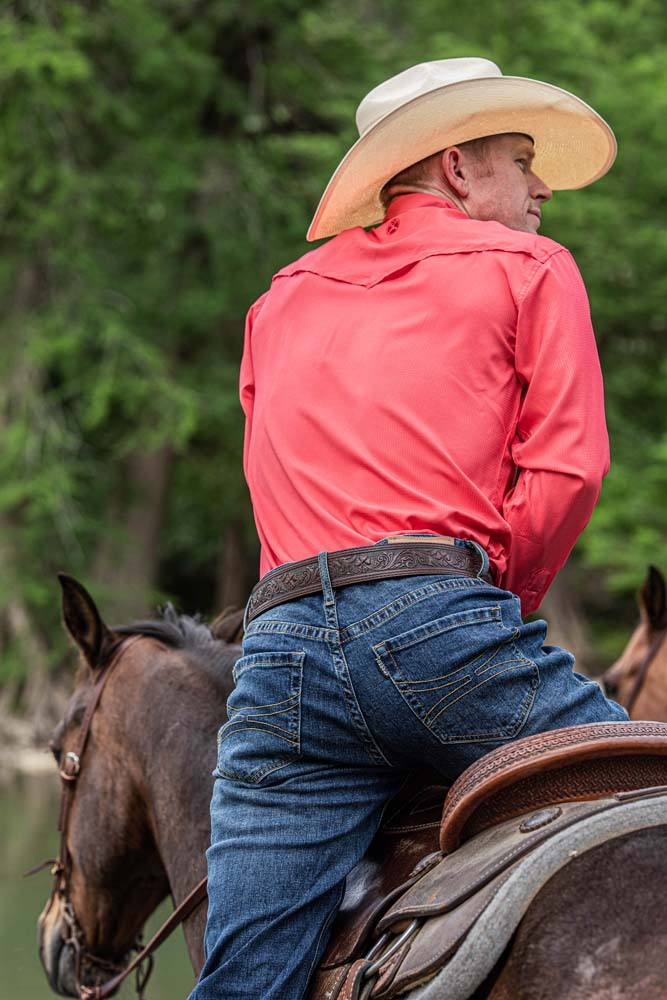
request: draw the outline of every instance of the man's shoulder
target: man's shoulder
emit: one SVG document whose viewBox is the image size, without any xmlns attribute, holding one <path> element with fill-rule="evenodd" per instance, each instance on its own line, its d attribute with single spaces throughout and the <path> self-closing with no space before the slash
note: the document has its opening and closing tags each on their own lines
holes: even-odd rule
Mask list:
<svg viewBox="0 0 667 1000">
<path fill-rule="evenodd" d="M 470 225 L 461 227 L 459 242 L 461 250 L 475 248 L 492 252 L 519 254 L 539 262 L 544 262 L 558 253 L 567 252 L 563 246 L 550 238 L 537 234 L 511 229 L 503 224 L 495 221 L 471 221 Z"/>
<path fill-rule="evenodd" d="M 273 277 L 274 279 L 291 275 L 301 270 L 306 270 L 317 269 L 317 264 L 319 259 L 322 255 L 321 251 L 328 246 L 331 240 L 329 240 L 292 261 L 287 263 L 276 272 Z"/>
<path fill-rule="evenodd" d="M 467 220 L 457 225 L 432 225 L 413 233 L 393 246 L 385 240 L 382 227 L 368 231 L 358 228 L 343 231 L 278 270 L 273 277 L 273 281 L 306 272 L 364 284 L 371 284 L 408 263 L 431 257 L 483 252 L 501 256 L 513 255 L 530 265 L 544 263 L 557 254 L 567 252 L 560 244 L 544 236 L 510 229 L 500 222 Z"/>
<path fill-rule="evenodd" d="M 279 278 L 286 277 L 302 272 L 309 272 L 317 274 L 328 274 L 339 270 L 344 271 L 352 256 L 357 254 L 366 234 L 364 230 L 358 227 L 354 229 L 346 230 L 331 238 L 324 241 L 298 258 L 288 263 L 278 270 L 273 276 L 274 280 Z"/>
</svg>

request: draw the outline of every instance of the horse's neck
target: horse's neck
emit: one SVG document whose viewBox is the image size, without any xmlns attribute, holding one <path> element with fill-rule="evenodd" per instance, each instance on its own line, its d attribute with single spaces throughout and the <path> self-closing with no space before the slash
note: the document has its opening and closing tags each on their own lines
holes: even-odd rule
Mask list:
<svg viewBox="0 0 667 1000">
<path fill-rule="evenodd" d="M 170 683 L 170 671 L 165 670 L 158 689 L 160 693 L 151 707 L 152 722 L 150 735 L 143 745 L 144 771 L 148 781 L 148 811 L 155 841 L 167 875 L 174 902 L 177 906 L 206 874 L 205 852 L 209 844 L 210 834 L 209 807 L 213 781 L 211 774 L 215 764 L 215 733 L 224 720 L 226 692 L 215 687 L 208 676 L 196 669 L 192 688 L 183 686 L 184 676 L 180 675 L 178 685 Z M 203 934 L 206 917 L 206 904 L 202 903 L 184 925 L 184 932 L 193 966 L 197 972 L 203 961 Z M 194 666 L 186 664 L 185 670 L 192 671 Z"/>
<path fill-rule="evenodd" d="M 209 843 L 208 809 L 210 796 L 209 791 L 200 801 L 190 800 L 177 794 L 172 798 L 171 807 L 156 821 L 158 848 L 168 879 L 174 904 L 178 906 L 206 874 L 205 853 Z M 183 932 L 194 971 L 198 974 L 204 961 L 203 944 L 207 910 L 206 901 L 203 901 L 183 924 Z M 171 823 L 169 816 L 171 812 L 179 814 Z M 187 823 L 188 816 L 192 818 L 192 824 Z"/>
</svg>

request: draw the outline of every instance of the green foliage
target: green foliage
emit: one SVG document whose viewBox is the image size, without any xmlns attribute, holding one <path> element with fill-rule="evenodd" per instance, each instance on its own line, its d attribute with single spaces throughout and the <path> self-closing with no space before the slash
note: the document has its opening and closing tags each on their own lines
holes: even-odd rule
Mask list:
<svg viewBox="0 0 667 1000">
<path fill-rule="evenodd" d="M 355 136 L 354 108 L 369 87 L 414 62 L 473 53 L 492 58 L 508 73 L 546 79 L 578 93 L 612 122 L 619 139 L 619 158 L 610 175 L 586 192 L 560 192 L 546 213 L 546 234 L 572 248 L 588 285 L 605 368 L 614 463 L 601 503 L 576 555 L 615 596 L 595 604 L 598 632 L 625 607 L 649 559 L 667 568 L 667 427 L 665 422 L 667 231 L 662 223 L 667 197 L 667 44 L 661 0 L 561 0 L 481 0 L 462 13 L 452 0 L 299 2 L 295 0 L 207 0 L 112 0 L 100 5 L 77 0 L 15 0 L 0 12 L 0 288 L 4 304 L 0 342 L 0 548 L 5 570 L 0 585 L 0 611 L 18 594 L 51 642 L 56 626 L 53 569 L 64 567 L 88 579 L 109 524 L 109 500 L 122 482 L 125 456 L 169 447 L 174 455 L 159 561 L 181 566 L 179 600 L 189 611 L 188 580 L 211 570 L 223 527 L 238 522 L 251 539 L 251 515 L 241 472 L 242 420 L 236 394 L 244 314 L 278 267 L 307 250 L 304 233 L 327 179 Z"/>
</svg>

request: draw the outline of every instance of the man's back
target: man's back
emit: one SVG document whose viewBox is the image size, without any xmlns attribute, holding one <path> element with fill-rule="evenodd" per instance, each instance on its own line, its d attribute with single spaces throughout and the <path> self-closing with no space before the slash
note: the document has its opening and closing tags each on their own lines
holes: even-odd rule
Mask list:
<svg viewBox="0 0 667 1000">
<path fill-rule="evenodd" d="M 261 574 L 283 562 L 301 559 L 316 552 L 367 544 L 395 531 L 426 531 L 474 539 L 487 550 L 499 580 L 506 571 L 513 533 L 523 534 L 529 495 L 511 496 L 518 466 L 543 477 L 557 473 L 563 459 L 593 494 L 582 517 L 537 560 L 530 551 L 531 571 L 544 568 L 540 591 L 563 562 L 592 509 L 607 462 L 601 381 L 584 288 L 569 254 L 549 239 L 469 218 L 440 197 L 413 193 L 394 199 L 384 224 L 370 231 L 351 229 L 280 271 L 250 315 L 241 377 L 242 401 L 248 418 L 244 466 L 262 545 Z M 543 483 L 537 498 L 539 520 L 559 522 Z M 557 388 L 539 372 L 540 354 L 551 352 L 550 373 L 559 372 Z M 515 591 L 528 586 L 517 557 Z M 532 382 L 529 412 L 525 412 L 526 388 Z M 541 524 L 535 524 L 535 538 L 545 538 Z M 571 500 L 558 488 L 559 503 Z"/>
</svg>

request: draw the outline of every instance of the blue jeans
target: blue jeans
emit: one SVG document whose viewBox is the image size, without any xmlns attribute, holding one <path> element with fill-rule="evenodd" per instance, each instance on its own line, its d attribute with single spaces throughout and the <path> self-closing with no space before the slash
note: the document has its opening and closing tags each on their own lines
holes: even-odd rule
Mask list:
<svg viewBox="0 0 667 1000">
<path fill-rule="evenodd" d="M 209 898 L 205 965 L 190 1000 L 301 1000 L 322 953 L 343 894 L 346 876 L 365 853 L 381 821 L 384 806 L 416 769 L 428 763 L 449 783 L 483 754 L 514 738 L 580 723 L 626 720 L 625 710 L 605 698 L 599 686 L 573 671 L 573 656 L 559 647 L 543 646 L 547 626 L 541 621 L 523 624 L 518 598 L 477 578 L 437 575 L 382 580 L 332 589 L 324 552 L 319 557 L 324 592 L 287 602 L 258 616 L 247 628 L 225 722 L 218 736 L 218 761 L 211 810 L 213 842 L 208 852 Z"/>
</svg>

